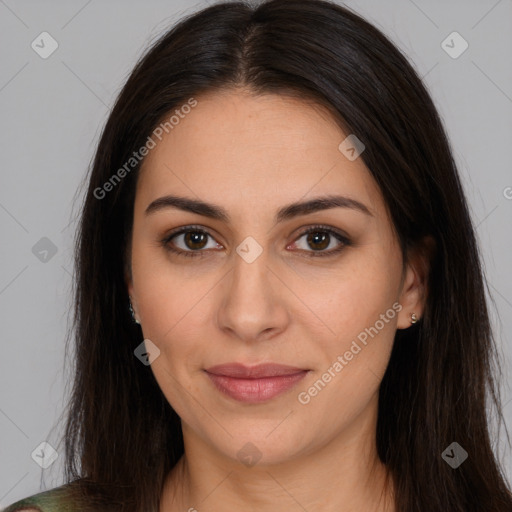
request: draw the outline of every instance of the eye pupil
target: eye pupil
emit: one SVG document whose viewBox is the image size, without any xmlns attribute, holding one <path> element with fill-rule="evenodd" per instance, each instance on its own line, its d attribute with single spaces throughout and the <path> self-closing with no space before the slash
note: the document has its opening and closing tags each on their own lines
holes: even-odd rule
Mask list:
<svg viewBox="0 0 512 512">
<path fill-rule="evenodd" d="M 188 248 L 193 249 L 201 249 L 206 245 L 207 235 L 203 233 L 196 231 L 188 231 L 185 235 L 185 242 Z M 199 247 L 195 246 L 199 243 Z"/>
<path fill-rule="evenodd" d="M 311 247 L 316 250 L 321 250 L 326 248 L 329 244 L 329 236 L 327 233 L 317 232 L 313 232 L 308 234 L 308 239 L 307 237 L 308 244 L 321 244 L 320 247 Z"/>
</svg>

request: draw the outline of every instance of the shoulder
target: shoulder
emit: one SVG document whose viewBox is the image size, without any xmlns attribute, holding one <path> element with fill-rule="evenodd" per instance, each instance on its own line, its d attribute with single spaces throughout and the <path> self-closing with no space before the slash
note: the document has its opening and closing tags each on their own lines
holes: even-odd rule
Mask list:
<svg viewBox="0 0 512 512">
<path fill-rule="evenodd" d="M 52 489 L 35 494 L 18 501 L 1 510 L 0 512 L 119 512 L 129 510 L 126 506 L 132 502 L 126 495 L 125 485 L 120 487 L 115 484 L 110 484 L 99 483 L 86 478 L 81 478 Z"/>
<path fill-rule="evenodd" d="M 62 486 L 35 494 L 25 498 L 12 504 L 5 509 L 1 510 L 0 512 L 74 512 L 79 509 L 74 506 L 70 490 L 70 484 L 64 484 Z"/>
</svg>

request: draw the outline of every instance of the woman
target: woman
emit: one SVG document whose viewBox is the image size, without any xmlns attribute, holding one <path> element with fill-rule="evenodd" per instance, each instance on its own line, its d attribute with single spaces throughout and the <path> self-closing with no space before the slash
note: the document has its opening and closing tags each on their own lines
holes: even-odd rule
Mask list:
<svg viewBox="0 0 512 512">
<path fill-rule="evenodd" d="M 495 367 L 495 354 L 474 230 L 445 132 L 427 91 L 407 60 L 378 30 L 345 8 L 319 0 L 272 0 L 254 7 L 241 3 L 219 3 L 183 20 L 156 43 L 136 66 L 114 106 L 96 151 L 77 239 L 76 262 L 76 375 L 65 434 L 67 485 L 18 502 L 8 509 L 141 511 L 249 510 L 503 512 L 512 510 L 512 495 L 490 444 L 486 395 L 501 414 Z"/>
</svg>

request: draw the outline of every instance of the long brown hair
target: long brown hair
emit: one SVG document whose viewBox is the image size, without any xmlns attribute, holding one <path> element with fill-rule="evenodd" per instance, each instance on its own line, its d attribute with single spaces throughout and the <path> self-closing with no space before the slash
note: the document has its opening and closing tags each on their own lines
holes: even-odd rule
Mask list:
<svg viewBox="0 0 512 512">
<path fill-rule="evenodd" d="M 134 349 L 142 342 L 141 329 L 131 320 L 125 278 L 133 216 L 133 206 L 139 163 L 109 187 L 108 193 L 97 193 L 142 145 L 165 116 L 203 93 L 244 86 L 257 94 L 271 93 L 289 95 L 326 106 L 337 120 L 367 146 L 361 157 L 379 186 L 388 207 L 405 258 L 421 238 L 430 234 L 438 248 L 430 263 L 427 304 L 421 321 L 409 329 L 397 332 L 391 357 L 380 387 L 376 441 L 380 459 L 387 465 L 396 483 L 397 512 L 511 512 L 512 497 L 491 444 L 487 407 L 492 405 L 503 422 L 497 380 L 500 370 L 489 320 L 480 257 L 467 205 L 444 128 L 425 86 L 405 57 L 380 31 L 347 8 L 322 0 L 271 0 L 255 6 L 247 2 L 220 2 L 184 19 L 160 38 L 138 62 L 117 99 L 105 126 L 91 168 L 77 239 L 74 323 L 75 372 L 65 431 L 66 479 L 88 503 L 104 504 L 107 510 L 157 512 L 164 479 L 184 452 L 180 420 L 165 398 L 150 369 L 134 357 Z M 469 454 L 467 460 L 455 470 L 443 460 L 442 452 L 455 441 Z"/>
</svg>

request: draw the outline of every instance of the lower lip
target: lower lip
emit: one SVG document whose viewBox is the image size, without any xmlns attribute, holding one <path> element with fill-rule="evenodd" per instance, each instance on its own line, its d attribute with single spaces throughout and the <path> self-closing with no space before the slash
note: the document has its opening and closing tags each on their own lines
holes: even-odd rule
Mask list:
<svg viewBox="0 0 512 512">
<path fill-rule="evenodd" d="M 206 372 L 216 388 L 228 396 L 238 401 L 248 403 L 260 403 L 271 399 L 289 390 L 305 377 L 309 371 L 305 370 L 294 374 L 261 378 L 237 378 L 214 374 Z"/>
</svg>

